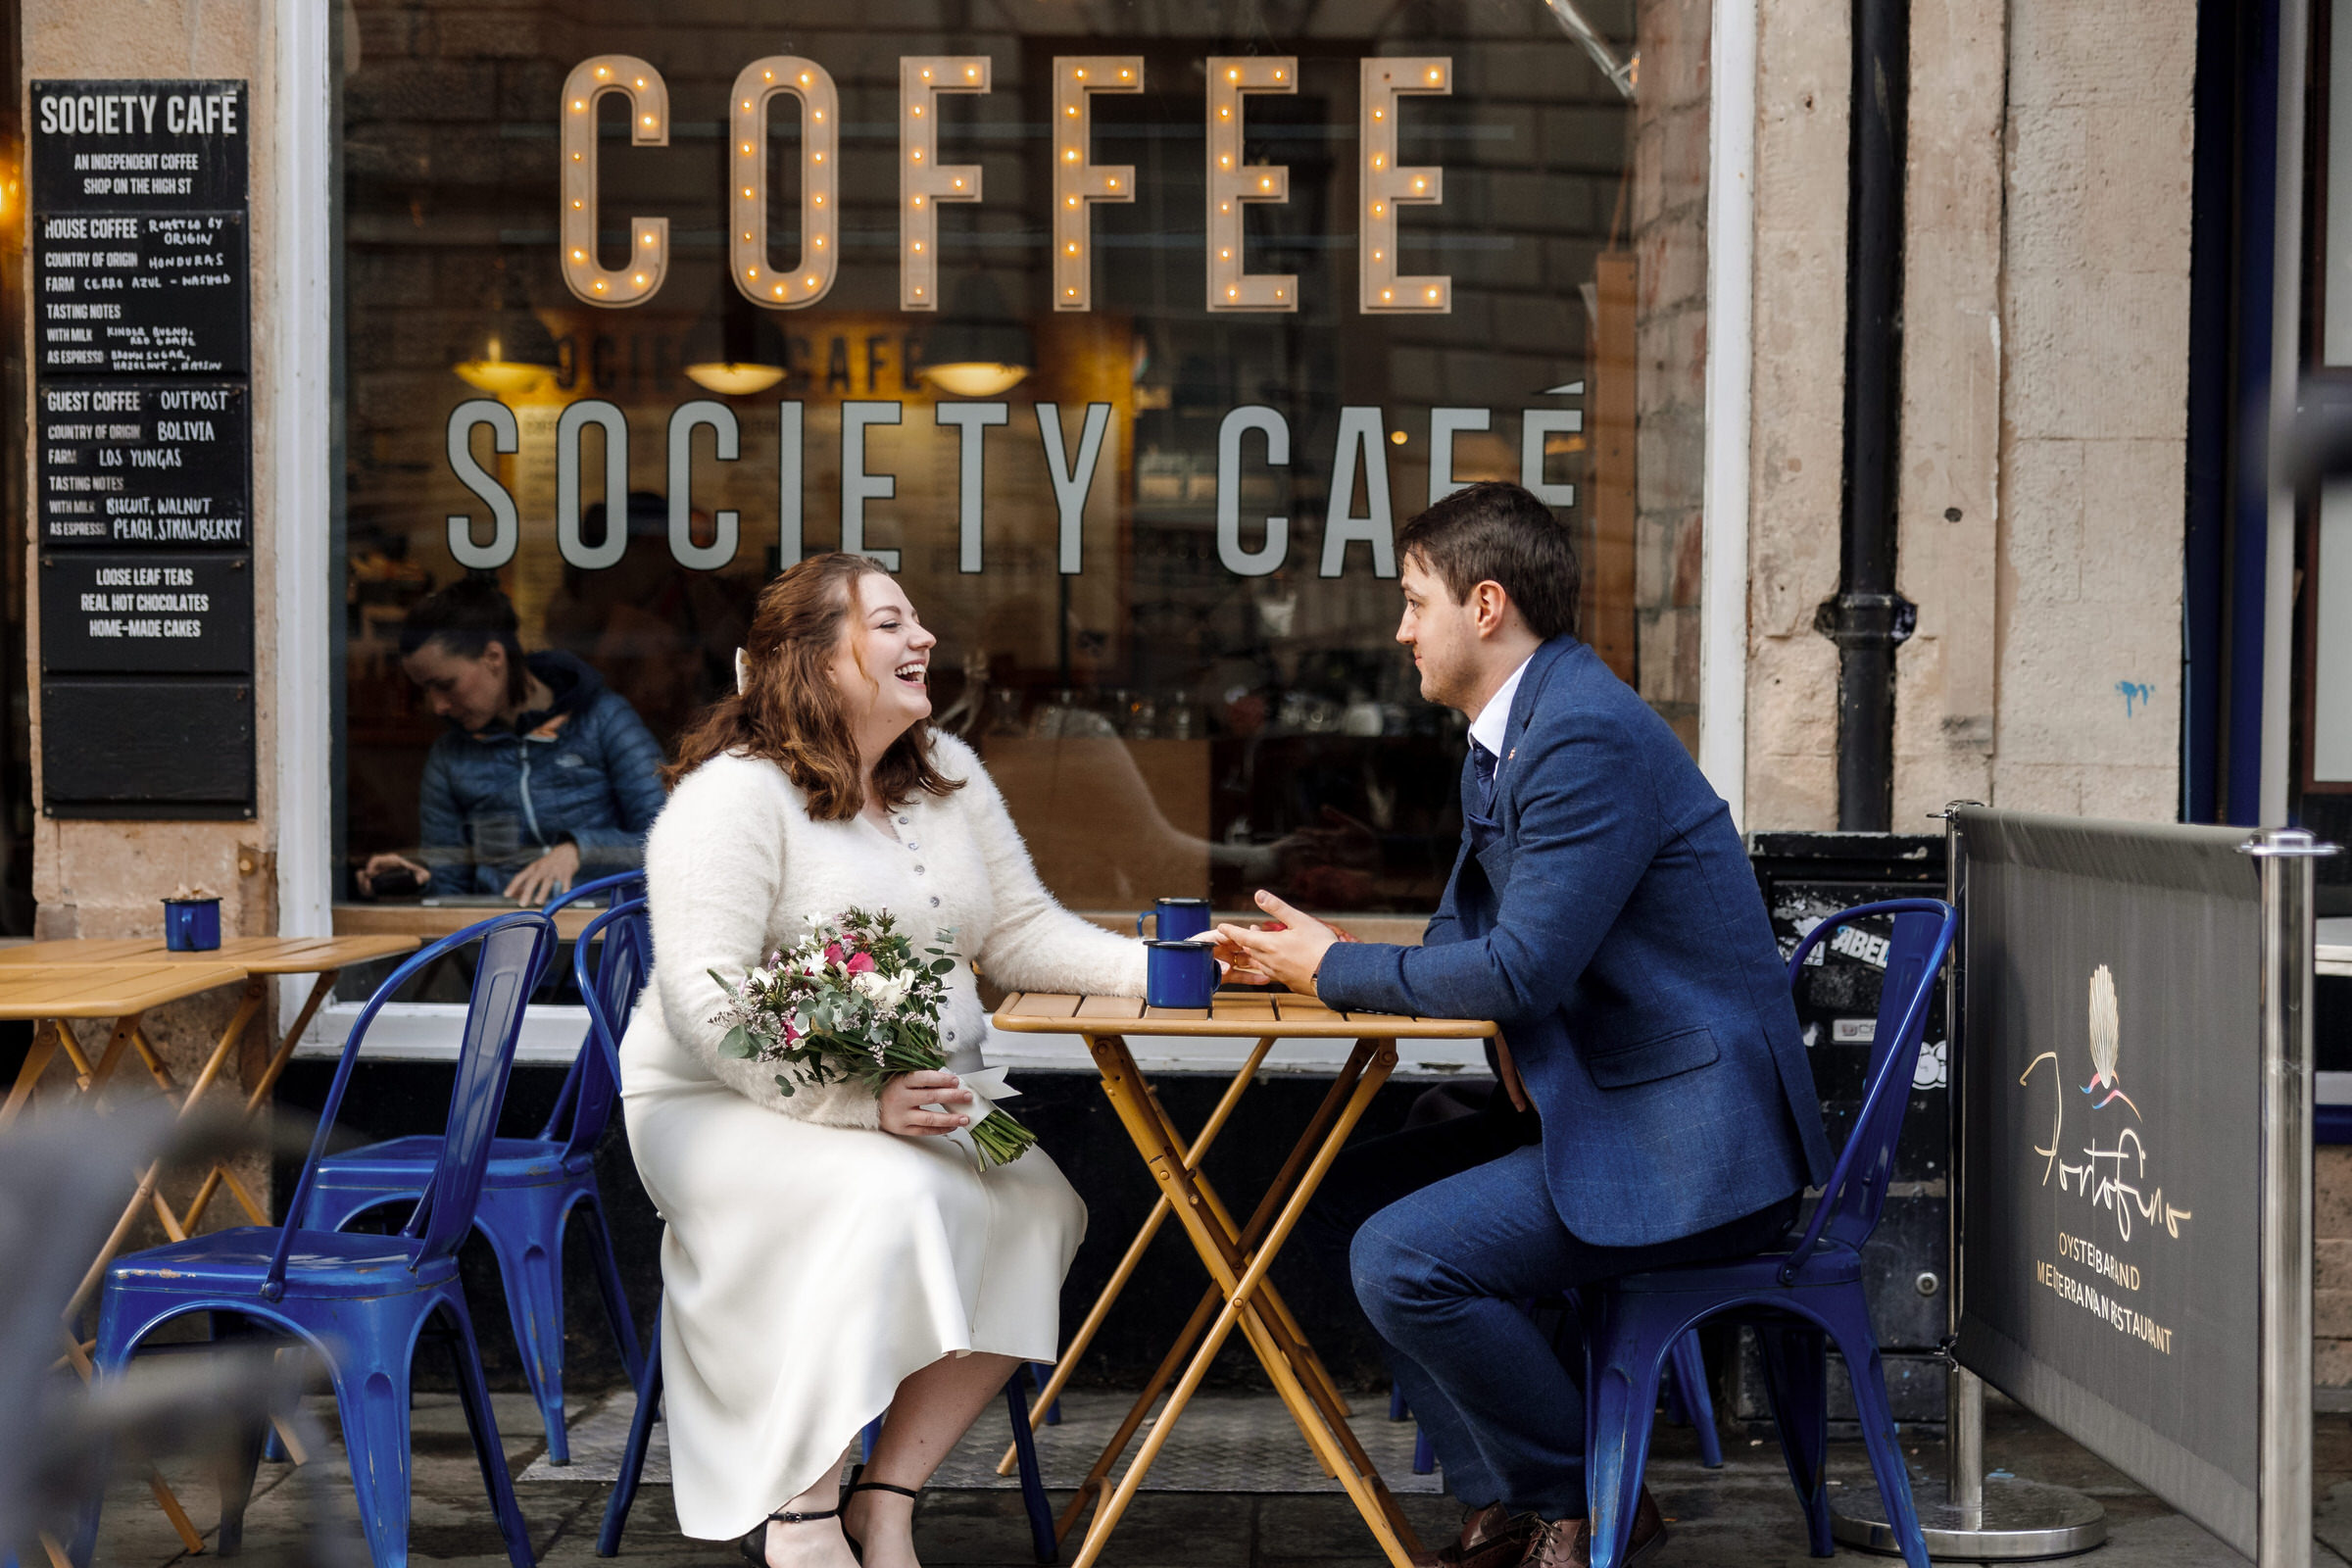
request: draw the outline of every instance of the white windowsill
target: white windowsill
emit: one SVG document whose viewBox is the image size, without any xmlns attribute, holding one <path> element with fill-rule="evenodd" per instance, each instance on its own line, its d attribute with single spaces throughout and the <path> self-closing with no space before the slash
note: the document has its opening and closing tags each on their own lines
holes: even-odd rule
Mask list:
<svg viewBox="0 0 2352 1568">
<path fill-rule="evenodd" d="M 388 1004 L 371 1025 L 361 1060 L 453 1061 L 464 1004 Z M 1149 1073 L 1232 1073 L 1248 1058 L 1250 1041 L 1139 1036 L 1128 1039 L 1139 1065 Z M 515 1060 L 520 1065 L 569 1065 L 588 1027 L 585 1007 L 576 1005 L 535 1005 L 526 1014 Z M 1095 1065 L 1076 1034 L 1019 1035 L 999 1032 L 991 1034 L 990 1063 L 1020 1070 L 1092 1073 Z M 1477 1040 L 1398 1041 L 1399 1063 L 1393 1076 L 1401 1079 L 1485 1078 L 1488 1069 Z M 1346 1039 L 1278 1039 L 1260 1073 L 1327 1077 L 1344 1065 L 1353 1045 Z M 294 1053 L 299 1059 L 335 1058 L 364 1004 L 353 1001 L 322 1006 Z"/>
</svg>

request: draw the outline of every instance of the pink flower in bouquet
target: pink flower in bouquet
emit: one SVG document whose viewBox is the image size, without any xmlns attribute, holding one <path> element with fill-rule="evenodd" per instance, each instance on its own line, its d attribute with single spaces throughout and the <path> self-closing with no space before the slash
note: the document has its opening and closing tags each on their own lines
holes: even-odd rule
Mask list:
<svg viewBox="0 0 2352 1568">
<path fill-rule="evenodd" d="M 824 949 L 824 956 L 828 962 L 839 963 L 843 960 L 843 949 L 839 943 L 828 943 Z"/>
<path fill-rule="evenodd" d="M 846 972 L 853 975 L 873 972 L 876 966 L 874 958 L 870 953 L 861 951 L 851 956 L 846 964 Z"/>
</svg>

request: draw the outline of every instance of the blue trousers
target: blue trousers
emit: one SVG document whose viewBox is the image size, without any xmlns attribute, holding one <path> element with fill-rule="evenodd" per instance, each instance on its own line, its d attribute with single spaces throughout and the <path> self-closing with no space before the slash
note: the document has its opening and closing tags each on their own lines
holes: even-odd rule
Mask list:
<svg viewBox="0 0 2352 1568">
<path fill-rule="evenodd" d="M 1529 1146 L 1422 1189 L 1379 1210 L 1357 1231 L 1349 1252 L 1356 1296 L 1389 1348 L 1392 1370 L 1444 1467 L 1449 1491 L 1474 1508 L 1498 1501 L 1551 1520 L 1585 1516 L 1583 1394 L 1574 1374 L 1555 1357 L 1546 1335 L 1517 1304 L 1632 1272 L 1764 1251 L 1784 1237 L 1797 1210 L 1796 1196 L 1739 1219 L 1675 1241 L 1634 1248 L 1597 1247 L 1575 1237 L 1558 1218 L 1545 1185 L 1541 1146 Z"/>
</svg>

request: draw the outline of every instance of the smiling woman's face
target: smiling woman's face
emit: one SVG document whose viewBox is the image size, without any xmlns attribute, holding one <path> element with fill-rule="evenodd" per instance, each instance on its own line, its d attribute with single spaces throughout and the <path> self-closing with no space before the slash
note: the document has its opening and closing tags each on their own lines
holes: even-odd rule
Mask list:
<svg viewBox="0 0 2352 1568">
<path fill-rule="evenodd" d="M 922 626 L 897 580 L 877 570 L 860 574 L 853 584 L 854 605 L 831 667 L 853 731 L 862 739 L 886 731 L 891 739 L 929 716 L 933 709 L 927 685 L 927 664 L 937 638 Z"/>
</svg>

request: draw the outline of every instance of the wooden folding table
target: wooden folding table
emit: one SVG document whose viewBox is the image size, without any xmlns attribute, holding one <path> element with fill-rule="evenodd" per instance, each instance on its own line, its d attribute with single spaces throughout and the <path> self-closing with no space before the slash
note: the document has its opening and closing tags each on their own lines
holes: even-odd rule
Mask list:
<svg viewBox="0 0 2352 1568">
<path fill-rule="evenodd" d="M 1397 1039 L 1486 1037 L 1495 1032 L 1492 1022 L 1336 1011 L 1308 998 L 1258 993 L 1220 993 L 1206 1009 L 1149 1008 L 1136 999 L 1016 993 L 1005 1000 L 992 1022 L 1006 1033 L 1078 1033 L 1094 1055 L 1108 1098 L 1159 1188 L 1162 1196 L 1034 1406 L 1040 1414 L 1050 1406 L 1167 1214 L 1174 1212 L 1214 1282 L 1060 1520 L 1065 1534 L 1091 1497 L 1098 1505 L 1074 1568 L 1091 1568 L 1218 1351 L 1238 1326 L 1322 1465 L 1341 1482 L 1395 1568 L 1406 1568 L 1419 1546 L 1413 1531 L 1348 1424 L 1347 1404 L 1266 1273 L 1334 1159 L 1396 1064 Z M 1246 1226 L 1237 1224 L 1199 1166 L 1278 1037 L 1349 1038 L 1355 1048 Z M 1125 1035 L 1255 1039 L 1256 1044 L 1198 1138 L 1188 1142 L 1176 1129 L 1128 1050 Z M 1111 1470 L 1179 1364 L 1184 1370 L 1142 1449 L 1106 1496 L 1103 1490 Z"/>
<path fill-rule="evenodd" d="M 163 1094 L 177 1095 L 181 1115 L 193 1110 L 226 1066 L 267 1000 L 269 976 L 316 974 L 309 998 L 245 1094 L 244 1115 L 251 1116 L 264 1104 L 297 1044 L 346 965 L 414 952 L 420 939 L 401 934 L 325 938 L 236 938 L 208 953 L 174 953 L 159 938 L 55 940 L 0 949 L 0 1019 L 31 1020 L 34 1039 L 0 1113 L 0 1127 L 21 1115 L 61 1054 L 72 1070 L 72 1092 L 92 1101 L 106 1088 L 126 1051 L 136 1054 Z M 160 1163 L 143 1170 L 132 1198 L 83 1277 L 66 1310 L 68 1357 L 87 1376 L 87 1347 L 70 1327 L 126 1240 L 142 1209 L 152 1208 L 168 1236 L 179 1241 L 196 1228 L 214 1197 L 225 1186 L 255 1225 L 270 1224 L 268 1211 L 225 1164 L 216 1163 L 183 1213 L 175 1214 L 159 1190 Z M 238 981 L 245 987 L 235 1010 L 189 1085 L 183 1091 L 141 1027 L 146 1010 Z M 67 1019 L 113 1019 L 108 1045 L 94 1062 L 82 1052 Z M 150 1477 L 155 1494 L 190 1552 L 202 1550 L 201 1540 L 160 1476 Z"/>
</svg>

